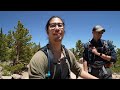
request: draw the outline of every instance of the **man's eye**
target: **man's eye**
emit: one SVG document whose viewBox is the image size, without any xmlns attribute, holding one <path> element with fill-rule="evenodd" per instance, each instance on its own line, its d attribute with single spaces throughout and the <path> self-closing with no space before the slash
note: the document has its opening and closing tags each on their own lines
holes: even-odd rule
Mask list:
<svg viewBox="0 0 120 90">
<path fill-rule="evenodd" d="M 63 27 L 63 25 L 62 24 L 58 24 L 58 27 Z"/>
<path fill-rule="evenodd" d="M 61 27 L 63 27 L 63 23 L 53 23 L 49 24 L 51 28 L 55 28 L 56 26 Z"/>
<path fill-rule="evenodd" d="M 51 24 L 50 27 L 55 27 L 56 25 L 55 24 Z"/>
</svg>

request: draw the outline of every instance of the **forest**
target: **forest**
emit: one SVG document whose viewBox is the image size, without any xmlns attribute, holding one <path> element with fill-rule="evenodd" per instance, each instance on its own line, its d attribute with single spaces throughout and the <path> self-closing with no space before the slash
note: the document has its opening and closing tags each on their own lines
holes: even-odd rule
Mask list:
<svg viewBox="0 0 120 90">
<path fill-rule="evenodd" d="M 34 54 L 41 48 L 40 41 L 38 45 L 34 42 L 31 42 L 32 37 L 33 36 L 29 34 L 29 30 L 26 28 L 24 26 L 19 20 L 17 26 L 14 27 L 15 30 L 9 30 L 7 34 L 5 34 L 4 35 L 3 30 L 1 26 L 0 33 L 0 67 L 4 68 L 2 70 L 2 75 L 7 76 L 8 74 L 8 76 L 14 73 L 19 73 L 25 70 L 27 70 L 27 66 L 29 63 L 29 62 Z M 76 60 L 80 60 L 78 59 L 82 58 L 82 54 L 84 49 L 83 46 L 83 44 L 81 40 L 77 40 L 79 41 L 76 41 L 76 46 L 70 49 L 74 54 L 76 58 Z M 115 46 L 113 46 L 117 49 L 115 49 L 117 54 L 117 62 L 111 67 L 113 71 L 114 72 L 119 73 L 120 71 L 120 48 L 118 48 Z M 114 42 L 112 41 L 111 41 L 112 43 Z"/>
</svg>

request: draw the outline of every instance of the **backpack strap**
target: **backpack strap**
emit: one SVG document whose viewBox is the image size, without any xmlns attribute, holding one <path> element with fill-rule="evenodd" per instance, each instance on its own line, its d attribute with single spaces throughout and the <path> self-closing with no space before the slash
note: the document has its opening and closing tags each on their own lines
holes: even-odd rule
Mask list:
<svg viewBox="0 0 120 90">
<path fill-rule="evenodd" d="M 65 51 L 67 61 L 68 60 L 70 66 L 71 68 L 71 63 L 68 51 L 63 44 L 62 46 Z"/>
<path fill-rule="evenodd" d="M 108 41 L 104 40 L 101 39 L 101 42 L 104 48 L 108 48 Z"/>
<path fill-rule="evenodd" d="M 92 46 L 91 41 L 88 42 L 84 44 L 84 49 L 85 47 L 86 51 L 85 53 L 89 53 L 87 55 L 87 57 L 90 64 L 93 60 L 92 59 L 92 55 L 90 47 Z"/>
<path fill-rule="evenodd" d="M 51 76 L 50 71 L 50 59 L 48 51 L 48 43 L 47 45 L 41 48 L 40 50 L 43 51 L 48 58 L 48 71 L 46 75 L 47 79 L 48 78 Z M 63 44 L 62 46 L 65 51 L 66 57 L 65 58 L 66 62 L 68 65 L 69 70 L 70 72 L 71 63 L 68 51 Z"/>
<path fill-rule="evenodd" d="M 63 44 L 62 46 L 65 51 L 66 56 L 65 59 L 68 66 L 69 72 L 69 78 L 71 75 L 70 76 L 71 73 L 71 68 L 70 70 L 71 66 L 71 63 L 68 51 Z M 77 79 L 77 76 L 76 77 Z"/>
<path fill-rule="evenodd" d="M 50 59 L 48 53 L 49 55 L 48 50 L 48 43 L 47 45 L 41 48 L 40 50 L 43 51 L 48 58 L 48 71 L 46 75 L 47 79 L 48 78 L 51 76 L 50 71 Z"/>
<path fill-rule="evenodd" d="M 108 40 L 101 40 L 104 50 L 105 54 L 108 55 L 111 53 L 112 43 Z"/>
<path fill-rule="evenodd" d="M 47 48 L 48 50 L 48 43 L 47 45 L 41 48 L 40 50 L 44 52 L 47 57 L 48 57 Z"/>
</svg>

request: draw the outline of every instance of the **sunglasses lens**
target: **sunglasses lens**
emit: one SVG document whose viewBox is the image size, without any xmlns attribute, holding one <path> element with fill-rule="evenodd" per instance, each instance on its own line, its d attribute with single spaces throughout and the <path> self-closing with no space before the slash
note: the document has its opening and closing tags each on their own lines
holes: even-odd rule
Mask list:
<svg viewBox="0 0 120 90">
<path fill-rule="evenodd" d="M 103 32 L 99 32 L 98 34 L 103 34 Z"/>
</svg>

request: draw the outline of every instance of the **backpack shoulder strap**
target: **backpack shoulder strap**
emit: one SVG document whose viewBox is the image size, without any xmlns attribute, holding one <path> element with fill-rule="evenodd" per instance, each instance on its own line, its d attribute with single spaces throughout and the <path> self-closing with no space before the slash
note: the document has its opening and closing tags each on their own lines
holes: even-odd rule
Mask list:
<svg viewBox="0 0 120 90">
<path fill-rule="evenodd" d="M 102 42 L 103 47 L 108 48 L 108 41 L 106 40 L 101 39 L 101 44 Z"/>
<path fill-rule="evenodd" d="M 43 51 L 46 56 L 47 56 L 48 60 L 48 71 L 46 75 L 46 78 L 49 78 L 51 76 L 50 71 L 50 59 L 48 53 L 48 43 L 47 45 L 41 48 L 40 50 Z"/>
<path fill-rule="evenodd" d="M 71 64 L 70 57 L 68 51 L 65 47 L 64 45 L 61 46 L 64 48 L 66 56 L 66 58 L 68 61 L 70 65 L 71 68 Z"/>
<path fill-rule="evenodd" d="M 48 50 L 48 43 L 47 45 L 39 49 L 44 52 L 47 57 L 48 57 L 47 48 Z"/>
<path fill-rule="evenodd" d="M 48 43 L 47 45 L 41 48 L 40 50 L 44 52 L 48 59 L 48 69 L 47 78 L 51 77 L 50 76 L 50 59 L 48 53 L 47 49 L 48 51 Z M 66 58 L 67 59 L 70 66 L 71 68 L 71 63 L 68 51 L 65 47 L 66 46 L 62 45 L 63 49 L 65 50 Z"/>
<path fill-rule="evenodd" d="M 105 45 L 105 47 L 110 49 L 114 47 L 112 43 L 113 42 L 111 42 L 108 40 L 101 40 L 101 41 L 103 45 L 104 47 Z"/>
<path fill-rule="evenodd" d="M 71 69 L 70 69 L 72 64 L 70 58 L 68 51 L 63 44 L 62 46 L 65 51 L 66 57 L 65 58 L 67 61 L 66 62 L 68 66 L 69 71 L 69 77 L 71 77 L 71 76 L 70 73 L 71 74 L 70 71 L 71 73 Z M 77 77 L 77 76 L 76 75 L 76 77 Z"/>
<path fill-rule="evenodd" d="M 112 49 L 110 50 L 114 49 L 114 45 L 112 43 L 112 41 L 111 43 L 108 39 L 107 42 L 109 49 Z"/>
</svg>

